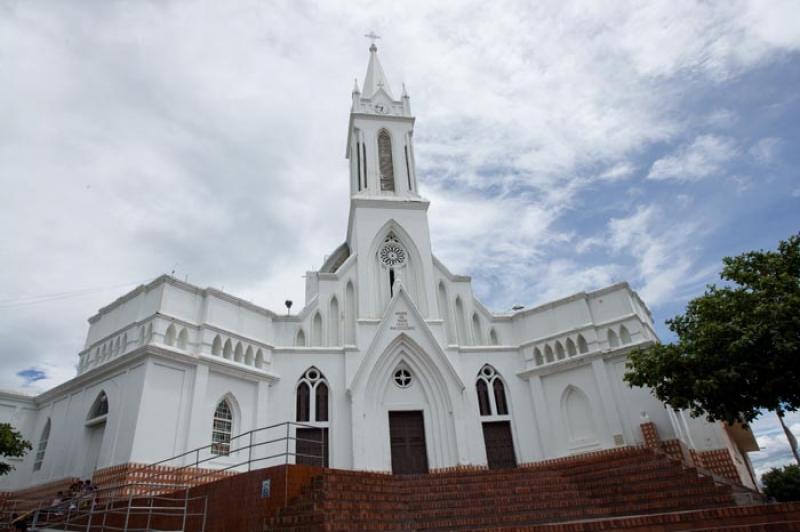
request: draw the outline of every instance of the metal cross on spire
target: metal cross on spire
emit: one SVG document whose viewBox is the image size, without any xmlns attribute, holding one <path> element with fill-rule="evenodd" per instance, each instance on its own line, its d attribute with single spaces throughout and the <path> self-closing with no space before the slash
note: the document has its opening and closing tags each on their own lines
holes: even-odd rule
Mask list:
<svg viewBox="0 0 800 532">
<path fill-rule="evenodd" d="M 364 35 L 365 38 L 369 38 L 371 41 L 371 47 L 375 47 L 375 42 L 376 40 L 382 38 L 373 31 L 369 33 Z"/>
</svg>

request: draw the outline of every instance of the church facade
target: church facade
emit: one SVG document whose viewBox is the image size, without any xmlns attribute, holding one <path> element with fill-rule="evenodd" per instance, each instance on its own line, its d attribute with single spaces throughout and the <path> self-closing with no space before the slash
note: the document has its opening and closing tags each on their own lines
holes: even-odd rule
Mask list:
<svg viewBox="0 0 800 532">
<path fill-rule="evenodd" d="M 430 203 L 419 195 L 414 159 L 414 118 L 405 88 L 396 99 L 372 45 L 364 85 L 353 89 L 347 144 L 351 196 L 347 236 L 318 271 L 307 272 L 305 306 L 294 315 L 270 311 L 216 289 L 198 287 L 165 275 L 126 294 L 92 315 L 84 349 L 79 353 L 76 377 L 36 397 L 0 392 L 0 421 L 11 422 L 35 447 L 2 482 L 2 489 L 19 489 L 71 476 L 86 477 L 113 466 L 159 461 L 212 443 L 210 467 L 224 467 L 237 460 L 230 448 L 231 436 L 286 421 L 303 422 L 305 434 L 325 440 L 325 463 L 336 468 L 404 473 L 425 472 L 461 467 L 503 467 L 630 445 L 652 444 L 653 433 L 696 456 L 716 456 L 742 484 L 753 484 L 747 451 L 754 450 L 752 435 L 745 429 L 707 422 L 666 408 L 645 389 L 632 389 L 622 381 L 629 350 L 657 342 L 650 311 L 627 283 L 572 295 L 537 307 L 505 313 L 492 313 L 474 297 L 470 277 L 453 273 L 433 254 L 427 212 Z"/>
</svg>

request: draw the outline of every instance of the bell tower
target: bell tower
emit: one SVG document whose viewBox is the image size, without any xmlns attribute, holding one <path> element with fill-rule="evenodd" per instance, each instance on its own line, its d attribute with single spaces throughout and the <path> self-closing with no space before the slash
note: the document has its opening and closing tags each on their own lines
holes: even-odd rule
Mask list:
<svg viewBox="0 0 800 532">
<path fill-rule="evenodd" d="M 436 316 L 433 263 L 427 214 L 429 201 L 419 195 L 414 161 L 413 134 L 415 119 L 411 114 L 410 99 L 404 86 L 400 98 L 396 99 L 379 60 L 375 41 L 378 37 L 372 33 L 366 36 L 372 40 L 368 65 L 362 88 L 353 87 L 346 156 L 349 160 L 351 193 L 347 243 L 351 254 L 357 255 L 358 311 L 360 319 L 381 318 L 399 282 L 425 318 Z"/>
<path fill-rule="evenodd" d="M 374 41 L 379 36 L 368 34 L 373 41 L 369 49 L 370 57 L 362 91 L 359 89 L 357 79 L 354 85 L 348 135 L 348 146 L 346 155 L 350 162 L 351 196 L 370 197 L 393 197 L 411 198 L 418 197 L 414 165 L 413 134 L 414 118 L 411 114 L 410 101 L 404 85 L 400 99 L 395 99 L 378 57 L 377 48 Z"/>
</svg>

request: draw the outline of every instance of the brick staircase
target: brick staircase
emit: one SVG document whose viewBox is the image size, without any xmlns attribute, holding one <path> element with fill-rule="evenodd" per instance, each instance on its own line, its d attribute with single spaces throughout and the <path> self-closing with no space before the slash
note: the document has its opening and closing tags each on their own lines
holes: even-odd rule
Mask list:
<svg viewBox="0 0 800 532">
<path fill-rule="evenodd" d="M 699 524 L 718 526 L 722 523 L 762 526 L 753 530 L 800 530 L 800 505 L 762 505 L 746 507 L 737 506 L 733 486 L 717 484 L 710 478 L 646 448 L 626 448 L 614 452 L 497 471 L 475 470 L 408 476 L 399 476 L 327 469 L 313 479 L 291 503 L 265 524 L 265 530 L 478 530 L 482 529 L 557 530 L 688 530 Z"/>
<path fill-rule="evenodd" d="M 46 506 L 57 496 L 58 492 L 68 493 L 71 485 L 79 479 L 75 477 L 67 477 L 14 492 L 0 493 L 0 531 L 8 527 L 12 515 L 17 514 L 22 515 L 38 508 Z"/>
</svg>

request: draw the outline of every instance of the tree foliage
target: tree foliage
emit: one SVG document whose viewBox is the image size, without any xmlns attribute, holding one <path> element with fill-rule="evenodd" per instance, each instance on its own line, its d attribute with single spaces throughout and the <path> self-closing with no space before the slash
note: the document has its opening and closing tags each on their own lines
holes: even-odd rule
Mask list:
<svg viewBox="0 0 800 532">
<path fill-rule="evenodd" d="M 764 492 L 767 496 L 771 497 L 780 502 L 795 501 L 800 501 L 800 466 L 796 465 L 788 465 L 783 468 L 773 468 L 762 476 L 762 482 L 764 486 Z"/>
<path fill-rule="evenodd" d="M 0 423 L 0 457 L 5 458 L 13 457 L 15 458 L 22 457 L 27 451 L 31 449 L 31 444 L 22 438 L 21 434 L 17 431 L 8 423 Z M 6 460 L 0 461 L 0 475 L 5 475 L 13 468 Z"/>
<path fill-rule="evenodd" d="M 723 259 L 724 266 L 720 275 L 725 284 L 721 286 L 709 285 L 703 295 L 690 301 L 684 313 L 667 321 L 668 328 L 679 337 L 676 343 L 655 345 L 631 352 L 625 379 L 630 385 L 650 387 L 658 398 L 676 409 L 687 409 L 695 416 L 704 415 L 711 421 L 749 422 L 764 410 L 797 410 L 800 406 L 800 265 L 800 233 L 780 242 L 777 251 L 757 251 Z"/>
</svg>

